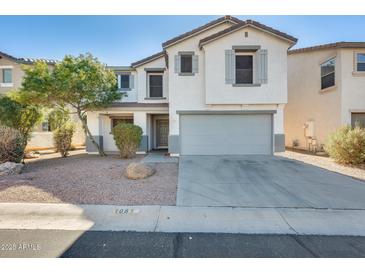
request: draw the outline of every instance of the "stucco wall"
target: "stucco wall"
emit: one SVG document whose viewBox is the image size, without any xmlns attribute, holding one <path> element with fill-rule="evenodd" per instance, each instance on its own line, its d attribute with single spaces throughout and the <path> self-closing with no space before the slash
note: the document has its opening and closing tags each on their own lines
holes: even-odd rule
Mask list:
<svg viewBox="0 0 365 274">
<path fill-rule="evenodd" d="M 168 89 L 169 91 L 168 80 L 168 76 L 166 71 L 163 72 L 163 95 L 166 99 L 159 100 L 153 99 L 145 99 L 148 97 L 147 84 L 147 73 L 144 69 L 166 69 L 165 58 L 166 57 L 161 57 L 144 65 L 140 66 L 136 68 L 137 73 L 136 77 L 137 79 L 136 84 L 137 82 L 137 90 L 138 102 L 143 103 L 164 103 L 168 102 L 169 94 Z"/>
<path fill-rule="evenodd" d="M 300 148 L 307 148 L 307 140 L 304 135 L 303 124 L 309 120 L 314 120 L 314 134 L 318 144 L 323 144 L 329 133 L 333 131 L 340 125 L 341 121 L 340 108 L 341 110 L 341 59 L 336 50 L 322 50 L 303 53 L 289 54 L 288 59 L 288 102 L 284 109 L 285 123 L 286 146 L 292 147 L 293 140 L 298 140 Z M 329 59 L 336 56 L 336 61 L 335 72 L 336 86 L 325 92 L 321 92 L 320 64 Z"/>
<path fill-rule="evenodd" d="M 275 116 L 274 129 L 275 133 L 283 133 L 283 113 L 282 109 L 287 97 L 286 59 L 287 57 L 286 52 L 289 44 L 271 36 L 257 31 L 251 37 L 247 44 L 241 39 L 245 34 L 239 31 L 235 34 L 230 35 L 205 46 L 204 50 L 200 50 L 198 46 L 200 39 L 227 27 L 229 25 L 223 25 L 178 44 L 167 49 L 169 57 L 169 77 L 170 135 L 179 135 L 179 117 L 176 110 L 230 110 L 254 109 L 279 110 Z M 269 84 L 259 88 L 238 88 L 226 87 L 225 82 L 225 71 L 224 49 L 231 49 L 233 45 L 256 45 L 261 44 L 265 47 L 269 49 L 269 68 Z M 195 55 L 199 55 L 199 68 L 198 73 L 193 76 L 180 76 L 174 72 L 174 57 L 180 51 L 194 51 Z M 276 70 L 276 72 L 271 72 L 271 70 Z M 210 95 L 207 96 L 208 91 Z"/>
<path fill-rule="evenodd" d="M 354 73 L 354 52 L 364 52 L 365 54 L 365 49 L 341 49 L 339 55 L 341 59 L 341 70 L 342 80 L 341 84 L 342 98 L 342 103 L 341 120 L 342 124 L 351 124 L 351 112 L 365 112 L 365 73 Z"/>
<path fill-rule="evenodd" d="M 287 51 L 289 43 L 264 32 L 249 27 L 237 31 L 231 34 L 216 40 L 204 46 L 203 50 L 205 54 L 206 100 L 206 104 L 260 104 L 281 103 L 285 104 L 287 101 Z M 235 87 L 230 84 L 225 84 L 225 50 L 231 50 L 233 46 L 252 46 L 254 45 L 261 46 L 261 49 L 266 49 L 268 53 L 268 83 L 257 87 Z M 248 32 L 248 37 L 245 37 L 245 32 Z"/>
</svg>

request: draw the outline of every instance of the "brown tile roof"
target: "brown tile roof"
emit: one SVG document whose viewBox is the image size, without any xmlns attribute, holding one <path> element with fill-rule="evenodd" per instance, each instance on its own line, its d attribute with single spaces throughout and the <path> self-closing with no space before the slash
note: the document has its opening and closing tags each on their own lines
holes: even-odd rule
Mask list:
<svg viewBox="0 0 365 274">
<path fill-rule="evenodd" d="M 220 23 L 229 21 L 233 22 L 237 24 L 241 23 L 242 21 L 237 18 L 230 16 L 227 15 L 219 18 L 201 26 L 190 31 L 182 34 L 171 39 L 163 43 L 162 42 L 162 47 L 165 48 L 170 45 L 175 43 L 190 36 L 200 32 L 201 31 L 205 29 Z"/>
<path fill-rule="evenodd" d="M 278 36 L 295 43 L 297 42 L 297 38 L 267 26 L 256 21 L 250 20 L 245 20 L 247 21 L 242 21 L 238 24 L 230 27 L 211 35 L 200 40 L 199 44 L 200 48 L 201 46 L 210 42 L 220 37 L 247 26 L 253 26 L 264 30 Z"/>
<path fill-rule="evenodd" d="M 32 64 L 37 61 L 44 61 L 48 64 L 56 64 L 57 61 L 53 60 L 46 59 L 42 59 L 24 58 L 18 58 L 5 53 L 0 51 L 0 56 L 4 56 L 18 63 L 25 64 Z"/>
<path fill-rule="evenodd" d="M 150 56 L 135 62 L 131 64 L 132 67 L 136 67 L 146 63 L 154 60 L 159 58 L 163 56 L 165 56 L 166 52 L 164 51 L 160 51 L 162 52 L 159 52 Z"/>
<path fill-rule="evenodd" d="M 343 42 L 338 42 L 325 44 L 309 47 L 294 49 L 287 52 L 290 54 L 292 54 L 306 52 L 318 50 L 328 49 L 335 48 L 333 49 L 344 48 L 365 48 L 365 42 L 345 42 L 341 41 Z"/>
</svg>

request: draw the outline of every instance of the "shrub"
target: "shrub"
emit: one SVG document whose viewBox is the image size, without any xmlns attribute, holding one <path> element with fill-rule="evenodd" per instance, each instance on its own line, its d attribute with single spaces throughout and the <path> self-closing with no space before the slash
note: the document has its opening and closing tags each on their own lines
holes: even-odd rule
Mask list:
<svg viewBox="0 0 365 274">
<path fill-rule="evenodd" d="M 31 132 L 36 124 L 39 123 L 42 117 L 42 113 L 40 107 L 32 105 L 20 103 L 12 98 L 5 96 L 0 96 L 0 120 L 1 124 L 18 130 L 23 137 L 24 147 L 27 145 L 27 141 L 31 138 Z M 16 97 L 17 93 L 13 91 L 12 96 Z"/>
<path fill-rule="evenodd" d="M 23 159 L 24 153 L 24 140 L 22 135 L 18 130 L 5 126 L 0 126 L 0 163 L 9 162 L 7 161 L 18 163 Z"/>
<path fill-rule="evenodd" d="M 119 124 L 113 128 L 112 132 L 116 145 L 119 149 L 121 158 L 130 158 L 134 157 L 137 150 L 140 144 L 142 138 L 142 134 L 143 132 L 141 128 L 139 126 L 131 124 L 123 123 Z"/>
<path fill-rule="evenodd" d="M 60 153 L 62 157 L 67 157 L 72 147 L 72 139 L 74 132 L 75 129 L 74 124 L 70 123 L 66 123 L 66 124 L 60 127 L 53 131 L 53 134 L 54 144 L 56 148 L 57 152 L 59 152 Z"/>
<path fill-rule="evenodd" d="M 345 126 L 340 128 L 329 136 L 324 148 L 331 158 L 332 158 L 337 162 L 343 164 L 348 164 L 357 165 L 361 164 L 365 162 L 365 129 L 359 127 L 351 128 L 351 126 Z"/>
<path fill-rule="evenodd" d="M 53 131 L 61 127 L 70 122 L 70 112 L 68 109 L 59 107 L 51 110 L 51 111 L 48 115 L 48 121 L 50 125 L 51 130 Z"/>
</svg>

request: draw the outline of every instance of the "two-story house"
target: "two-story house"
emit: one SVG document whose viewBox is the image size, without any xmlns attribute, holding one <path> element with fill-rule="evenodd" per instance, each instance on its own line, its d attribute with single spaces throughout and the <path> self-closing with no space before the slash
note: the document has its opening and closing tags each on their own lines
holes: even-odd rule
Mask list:
<svg viewBox="0 0 365 274">
<path fill-rule="evenodd" d="M 297 39 L 287 34 L 251 20 L 242 21 L 230 16 L 225 16 L 176 37 L 162 44 L 162 51 L 125 67 L 111 67 L 116 73 L 120 90 L 128 94 L 120 102 L 116 102 L 110 107 L 102 110 L 87 113 L 88 124 L 93 135 L 106 152 L 113 152 L 117 151 L 111 132 L 112 127 L 121 122 L 129 122 L 140 126 L 143 130 L 143 138 L 139 151 L 144 152 L 155 149 L 167 148 L 170 154 L 193 155 L 271 154 L 276 151 L 284 151 L 284 107 L 287 102 L 287 50 L 296 43 Z M 91 153 L 96 152 L 92 144 L 87 144 L 87 150 Z"/>
<path fill-rule="evenodd" d="M 4 95 L 13 90 L 20 88 L 24 74 L 23 66 L 31 66 L 37 60 L 28 58 L 18 58 L 2 52 L 0 52 L 0 96 Z M 45 117 L 41 124 L 37 125 L 33 131 L 32 136 L 28 143 L 27 149 L 45 149 L 54 147 L 53 140 L 53 135 L 50 129 L 49 123 Z M 73 120 L 76 124 L 76 130 L 73 139 L 73 145 L 83 145 L 85 142 L 85 135 L 80 124 L 79 120 L 76 115 L 71 115 Z M 41 59 L 46 62 L 50 68 L 53 68 L 56 63 L 54 60 L 51 60 Z"/>
<path fill-rule="evenodd" d="M 334 43 L 299 49 L 289 51 L 288 60 L 288 103 L 285 108 L 285 124 L 286 146 L 290 147 L 295 146 L 305 149 L 320 149 L 326 141 L 328 135 L 343 125 L 365 125 L 365 42 L 338 42 Z"/>
</svg>

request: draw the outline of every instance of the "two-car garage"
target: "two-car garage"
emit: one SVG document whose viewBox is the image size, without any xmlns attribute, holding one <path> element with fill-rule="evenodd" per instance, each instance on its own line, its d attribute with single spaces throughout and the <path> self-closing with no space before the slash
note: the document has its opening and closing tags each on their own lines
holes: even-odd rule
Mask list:
<svg viewBox="0 0 365 274">
<path fill-rule="evenodd" d="M 241 155 L 254 154 L 269 155 L 273 153 L 273 115 L 276 111 L 184 111 L 179 112 L 180 120 L 180 155 Z"/>
</svg>

